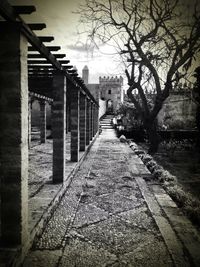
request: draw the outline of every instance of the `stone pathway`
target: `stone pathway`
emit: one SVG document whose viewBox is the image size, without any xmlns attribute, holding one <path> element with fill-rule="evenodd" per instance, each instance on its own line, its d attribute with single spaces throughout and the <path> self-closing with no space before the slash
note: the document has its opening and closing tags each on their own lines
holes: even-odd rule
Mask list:
<svg viewBox="0 0 200 267">
<path fill-rule="evenodd" d="M 36 239 L 32 248 L 25 260 L 24 267 L 91 267 L 103 267 L 146 266 L 150 267 L 191 266 L 200 266 L 198 255 L 199 237 L 193 228 L 188 237 L 190 250 L 180 237 L 174 229 L 162 206 L 176 209 L 175 216 L 177 211 L 177 207 L 159 186 L 147 184 L 145 180 L 150 174 L 140 160 L 127 145 L 119 142 L 115 135 L 114 129 L 104 130 L 96 141 L 72 181 L 69 188 L 64 195 L 58 207 L 49 221 L 41 236 Z M 188 221 L 179 213 L 179 221 L 184 222 Z M 195 245 L 194 254 L 191 245 Z M 196 235 L 192 240 L 191 235 Z"/>
</svg>

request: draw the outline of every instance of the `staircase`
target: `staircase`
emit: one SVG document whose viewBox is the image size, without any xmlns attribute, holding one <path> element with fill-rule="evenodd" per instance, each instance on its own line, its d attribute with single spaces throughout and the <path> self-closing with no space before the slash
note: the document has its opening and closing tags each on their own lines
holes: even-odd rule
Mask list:
<svg viewBox="0 0 200 267">
<path fill-rule="evenodd" d="M 108 114 L 104 116 L 100 121 L 100 127 L 103 129 L 101 130 L 108 129 L 113 129 L 112 120 L 114 116 L 115 115 Z"/>
</svg>

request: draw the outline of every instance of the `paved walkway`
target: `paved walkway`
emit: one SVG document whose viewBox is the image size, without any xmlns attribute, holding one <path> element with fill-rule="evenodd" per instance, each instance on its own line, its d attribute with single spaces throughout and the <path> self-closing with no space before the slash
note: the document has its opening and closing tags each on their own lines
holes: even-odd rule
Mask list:
<svg viewBox="0 0 200 267">
<path fill-rule="evenodd" d="M 114 130 L 110 130 L 104 130 L 93 146 L 77 173 L 74 177 L 69 188 L 64 195 L 59 205 L 47 225 L 42 235 L 36 239 L 34 245 L 24 262 L 24 267 L 85 267 L 110 266 L 114 267 L 133 266 L 150 266 L 154 267 L 175 266 L 200 266 L 200 260 L 198 255 L 200 250 L 199 235 L 187 219 L 181 213 L 173 202 L 159 185 L 149 184 L 145 181 L 151 175 L 139 159 L 126 144 L 119 142 L 115 135 Z"/>
</svg>

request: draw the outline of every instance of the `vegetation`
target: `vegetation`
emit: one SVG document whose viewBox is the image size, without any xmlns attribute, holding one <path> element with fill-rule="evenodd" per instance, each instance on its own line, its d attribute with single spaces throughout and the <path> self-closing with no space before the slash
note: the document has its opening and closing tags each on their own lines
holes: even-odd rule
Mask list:
<svg viewBox="0 0 200 267">
<path fill-rule="evenodd" d="M 195 224 L 200 225 L 200 201 L 194 197 L 191 193 L 187 192 L 184 191 L 177 181 L 177 178 L 168 171 L 166 170 L 156 162 L 153 158 L 153 157 L 148 154 L 143 150 L 138 147 L 135 143 L 131 142 L 130 146 L 134 151 L 141 159 L 146 166 L 152 174 L 153 179 L 154 179 L 160 182 L 163 186 L 166 191 L 177 204 L 178 206 L 182 208 L 185 213 Z M 184 146 L 185 141 L 183 144 L 176 144 L 179 146 Z"/>
<path fill-rule="evenodd" d="M 195 71 L 196 82 L 194 87 L 193 90 L 193 99 L 197 105 L 196 116 L 196 125 L 200 135 L 200 66 L 196 68 Z M 200 148 L 200 138 L 199 136 L 198 144 L 199 150 Z"/>
<path fill-rule="evenodd" d="M 159 138 L 156 131 L 156 118 L 164 102 L 169 95 L 174 86 L 187 74 L 188 70 L 200 49 L 200 9 L 198 0 L 183 1 L 173 0 L 161 0 L 163 1 L 153 0 L 144 1 L 136 0 L 85 0 L 85 3 L 80 7 L 79 12 L 81 15 L 81 22 L 86 25 L 86 31 L 91 40 L 97 44 L 97 40 L 100 40 L 100 44 L 109 44 L 114 45 L 124 65 L 129 87 L 127 92 L 128 96 L 134 105 L 140 115 L 147 133 L 150 142 L 149 153 L 153 154 L 158 150 Z M 155 94 L 155 98 L 153 103 L 149 103 L 147 99 L 146 93 L 152 90 Z M 137 91 L 138 98 L 135 97 L 134 91 Z"/>
</svg>

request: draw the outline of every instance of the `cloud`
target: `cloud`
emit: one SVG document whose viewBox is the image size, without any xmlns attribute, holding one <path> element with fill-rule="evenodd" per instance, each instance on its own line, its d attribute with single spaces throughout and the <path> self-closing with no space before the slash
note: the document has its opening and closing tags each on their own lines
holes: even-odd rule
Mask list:
<svg viewBox="0 0 200 267">
<path fill-rule="evenodd" d="M 76 45 L 70 44 L 65 47 L 67 48 L 74 51 L 81 52 L 88 52 L 87 46 L 85 45 L 80 45 L 80 44 L 78 45 L 74 44 Z"/>
<path fill-rule="evenodd" d="M 93 53 L 95 48 L 96 47 L 87 44 L 81 43 L 83 42 L 78 42 L 78 43 L 66 45 L 66 48 L 74 51 L 86 53 Z"/>
</svg>

